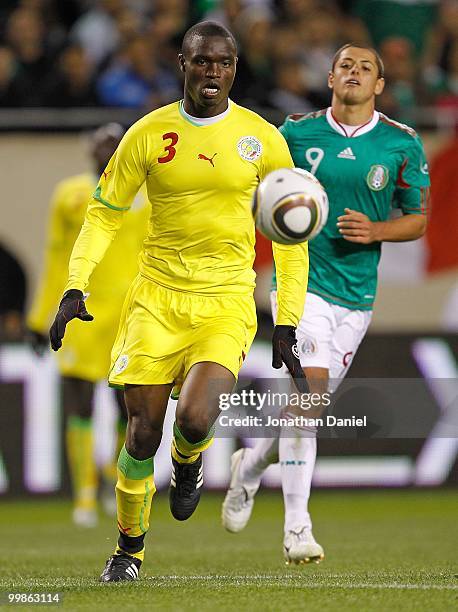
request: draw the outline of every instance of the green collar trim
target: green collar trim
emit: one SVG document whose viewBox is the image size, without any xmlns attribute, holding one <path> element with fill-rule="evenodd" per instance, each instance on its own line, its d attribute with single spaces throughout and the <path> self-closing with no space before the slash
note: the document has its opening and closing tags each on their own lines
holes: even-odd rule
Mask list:
<svg viewBox="0 0 458 612">
<path fill-rule="evenodd" d="M 187 122 L 197 127 L 204 127 L 202 126 L 196 122 L 192 121 L 184 112 L 183 104 L 184 104 L 183 100 L 180 100 L 179 103 L 179 112 L 183 119 Z"/>
</svg>

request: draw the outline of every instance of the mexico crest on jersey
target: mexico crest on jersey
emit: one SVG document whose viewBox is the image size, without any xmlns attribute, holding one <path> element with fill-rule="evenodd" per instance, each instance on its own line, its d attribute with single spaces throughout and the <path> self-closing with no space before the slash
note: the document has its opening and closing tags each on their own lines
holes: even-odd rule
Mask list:
<svg viewBox="0 0 458 612">
<path fill-rule="evenodd" d="M 252 136 L 244 136 L 238 141 L 237 145 L 237 149 L 239 154 L 241 158 L 246 160 L 252 162 L 259 158 L 262 152 L 262 144 L 256 137 Z"/>
<path fill-rule="evenodd" d="M 389 176 L 389 172 L 388 168 L 382 165 L 373 165 L 370 169 L 366 179 L 368 185 L 371 190 L 378 191 L 384 189 L 388 182 Z"/>
<path fill-rule="evenodd" d="M 306 338 L 302 343 L 300 349 L 301 353 L 304 355 L 312 355 L 317 352 L 317 344 L 315 340 L 311 338 Z"/>
</svg>

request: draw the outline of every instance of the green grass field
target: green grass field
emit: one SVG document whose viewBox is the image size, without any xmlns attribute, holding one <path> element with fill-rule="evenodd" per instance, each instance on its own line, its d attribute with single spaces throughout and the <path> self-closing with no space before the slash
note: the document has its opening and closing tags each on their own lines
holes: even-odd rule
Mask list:
<svg viewBox="0 0 458 612">
<path fill-rule="evenodd" d="M 233 536 L 222 529 L 219 519 L 222 495 L 206 493 L 194 517 L 182 524 L 174 521 L 169 512 L 166 496 L 162 494 L 155 498 L 150 532 L 147 539 L 147 555 L 139 582 L 105 585 L 97 582 L 97 578 L 115 543 L 114 521 L 104 517 L 96 530 L 75 529 L 69 522 L 70 504 L 58 501 L 22 502 L 3 502 L 0 506 L 0 591 L 63 593 L 62 610 L 171 610 L 175 611 L 234 610 L 291 611 L 295 610 L 420 611 L 453 610 L 458 604 L 457 568 L 458 546 L 457 536 L 458 492 L 438 491 L 315 492 L 312 499 L 315 536 L 325 549 L 326 559 L 321 565 L 285 566 L 282 555 L 282 501 L 279 493 L 266 493 L 258 495 L 252 520 L 244 532 Z M 1 609 L 48 609 L 53 607 L 7 605 Z"/>
</svg>

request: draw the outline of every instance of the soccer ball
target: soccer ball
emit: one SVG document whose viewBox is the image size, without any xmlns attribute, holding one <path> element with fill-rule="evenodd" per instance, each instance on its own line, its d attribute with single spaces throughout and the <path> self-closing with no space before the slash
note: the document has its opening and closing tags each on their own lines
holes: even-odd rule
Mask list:
<svg viewBox="0 0 458 612">
<path fill-rule="evenodd" d="M 258 186 L 253 197 L 252 211 L 257 228 L 265 237 L 274 242 L 282 244 L 296 244 L 313 238 L 322 230 L 327 220 L 329 207 L 327 195 L 321 184 L 311 173 L 299 168 L 282 168 L 269 173 Z"/>
</svg>

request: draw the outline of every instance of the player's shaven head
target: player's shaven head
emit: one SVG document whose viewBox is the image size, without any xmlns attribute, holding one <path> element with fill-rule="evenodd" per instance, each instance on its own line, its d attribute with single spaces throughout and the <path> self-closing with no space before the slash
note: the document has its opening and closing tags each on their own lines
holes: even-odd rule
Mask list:
<svg viewBox="0 0 458 612">
<path fill-rule="evenodd" d="M 205 21 L 197 24 L 188 29 L 183 38 L 181 52 L 185 57 L 193 41 L 196 38 L 219 37 L 227 39 L 231 42 L 234 47 L 235 53 L 237 53 L 237 46 L 235 38 L 229 30 L 219 23 L 210 21 Z"/>
<path fill-rule="evenodd" d="M 94 144 L 97 144 L 109 138 L 120 140 L 124 136 L 125 130 L 121 124 L 113 122 L 111 122 L 100 127 L 91 134 L 91 138 Z"/>
<path fill-rule="evenodd" d="M 381 57 L 378 52 L 374 48 L 359 44 L 355 43 L 347 43 L 337 50 L 333 58 L 332 63 L 332 71 L 334 71 L 336 63 L 337 63 L 341 55 L 346 49 L 350 48 L 354 48 L 363 49 L 371 52 L 374 56 L 377 67 L 378 73 L 378 78 L 384 78 L 384 65 Z"/>
<path fill-rule="evenodd" d="M 95 162 L 97 174 L 101 174 L 109 160 L 113 154 L 122 138 L 126 130 L 119 123 L 111 122 L 100 127 L 91 134 L 90 141 L 90 152 Z"/>
</svg>

